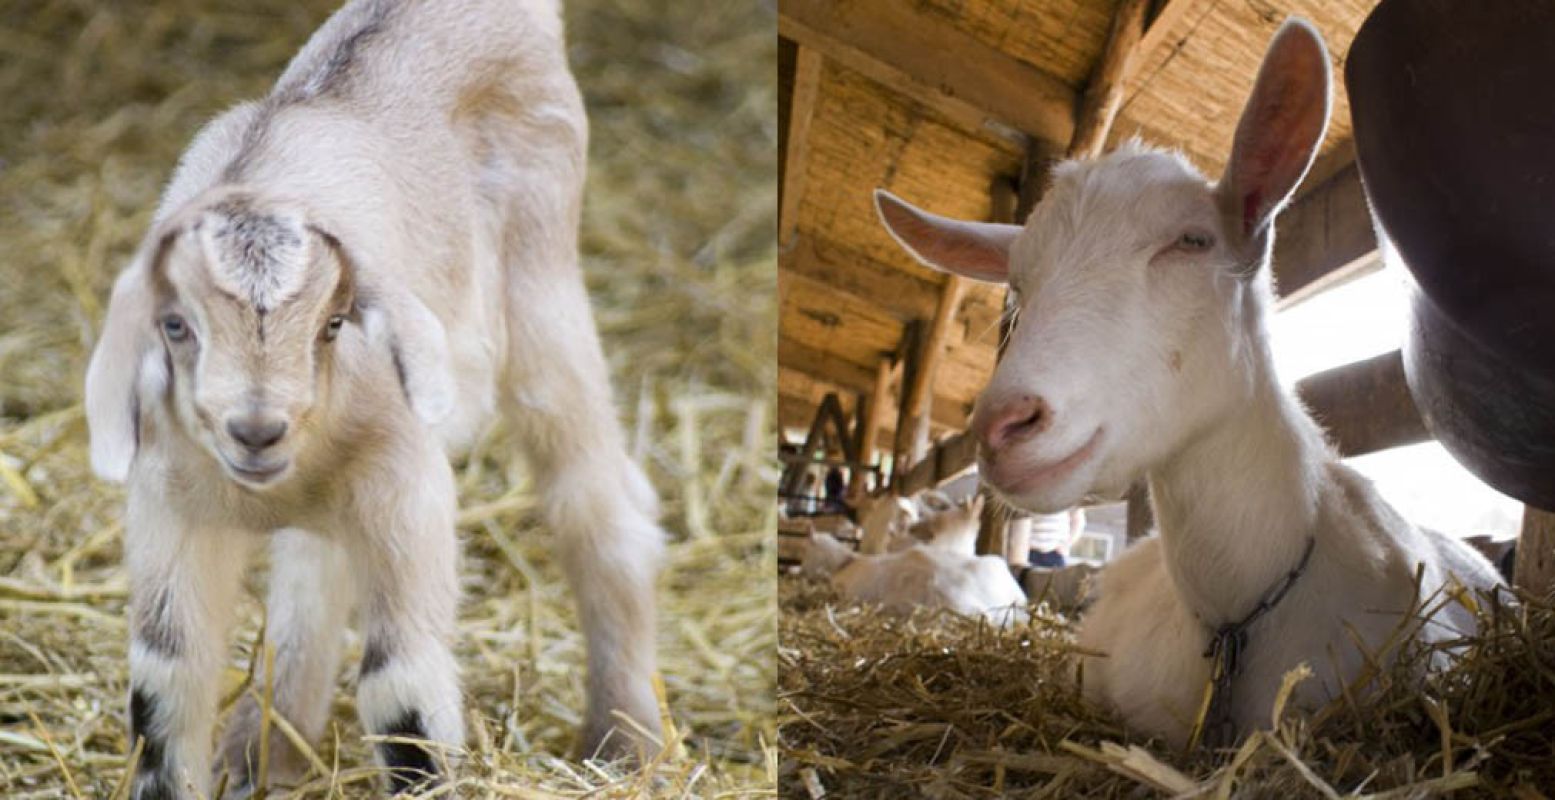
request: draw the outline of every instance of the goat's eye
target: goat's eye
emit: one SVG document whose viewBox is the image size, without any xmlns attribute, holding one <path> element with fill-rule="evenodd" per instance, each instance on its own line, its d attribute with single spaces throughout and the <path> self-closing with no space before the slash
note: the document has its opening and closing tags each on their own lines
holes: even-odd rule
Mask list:
<svg viewBox="0 0 1555 800">
<path fill-rule="evenodd" d="M 162 328 L 168 339 L 175 342 L 185 341 L 190 335 L 190 329 L 186 322 L 180 315 L 170 314 L 162 319 Z"/>
<path fill-rule="evenodd" d="M 1192 252 L 1201 252 L 1210 249 L 1214 244 L 1214 237 L 1207 232 L 1200 230 L 1189 230 L 1181 234 L 1175 245 L 1180 249 Z"/>
<path fill-rule="evenodd" d="M 332 315 L 328 320 L 324 332 L 324 337 L 326 341 L 331 341 L 335 340 L 344 324 L 346 320 L 343 315 Z"/>
</svg>

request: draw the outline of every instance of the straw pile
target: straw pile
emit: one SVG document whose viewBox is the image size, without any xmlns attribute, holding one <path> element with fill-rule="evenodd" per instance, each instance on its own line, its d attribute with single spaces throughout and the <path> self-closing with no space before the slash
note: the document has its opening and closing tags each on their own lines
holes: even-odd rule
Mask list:
<svg viewBox="0 0 1555 800">
<path fill-rule="evenodd" d="M 1043 611 L 1024 627 L 999 632 L 983 622 L 939 614 L 892 620 L 871 609 L 836 607 L 830 590 L 787 578 L 780 580 L 780 793 L 787 797 L 1141 797 L 1420 798 L 1436 796 L 1542 798 L 1555 794 L 1555 597 L 1520 597 L 1520 603 L 1479 603 L 1482 635 L 1466 643 L 1451 669 L 1424 682 L 1418 678 L 1425 648 L 1402 646 L 1397 663 L 1356 688 L 1343 700 L 1314 714 L 1272 710 L 1277 728 L 1251 735 L 1235 752 L 1180 753 L 1128 733 L 1117 720 L 1077 697 L 1072 623 Z"/>
<path fill-rule="evenodd" d="M 582 646 L 570 600 L 504 433 L 495 431 L 456 469 L 462 492 L 466 590 L 459 649 L 466 685 L 471 745 L 455 796 L 770 796 L 775 779 L 772 494 L 777 472 L 769 453 L 774 375 L 774 66 L 773 11 L 758 4 L 664 4 L 638 0 L 576 0 L 567 4 L 573 63 L 592 111 L 593 159 L 583 244 L 588 275 L 633 447 L 663 494 L 672 543 L 661 589 L 661 667 L 668 711 L 683 744 L 673 756 L 640 770 L 562 762 L 582 708 Z M 188 0 L 106 5 L 86 0 L 16 0 L 0 10 L 0 304 L 0 794 L 8 798 L 110 797 L 125 773 L 125 579 L 120 566 L 122 494 L 89 476 L 78 387 L 113 276 L 143 232 L 162 183 L 198 124 L 236 100 L 261 94 L 332 6 L 331 0 L 243 0 L 213 4 Z M 287 797 L 372 797 L 373 771 L 351 701 L 354 667 L 346 666 L 312 783 Z M 256 577 L 233 655 L 230 684 L 241 687 L 262 622 Z"/>
</svg>

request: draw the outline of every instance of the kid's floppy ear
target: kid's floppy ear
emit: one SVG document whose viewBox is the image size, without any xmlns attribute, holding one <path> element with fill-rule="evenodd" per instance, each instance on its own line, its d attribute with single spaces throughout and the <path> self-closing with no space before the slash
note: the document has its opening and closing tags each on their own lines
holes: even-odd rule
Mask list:
<svg viewBox="0 0 1555 800">
<path fill-rule="evenodd" d="M 1015 225 L 959 221 L 925 212 L 883 190 L 877 189 L 874 194 L 877 212 L 885 228 L 904 249 L 925 265 L 937 270 L 989 283 L 1008 283 L 1009 249 L 1022 228 Z"/>
<path fill-rule="evenodd" d="M 153 278 L 178 234 L 171 230 L 147 242 L 118 277 L 113 288 L 104 322 L 85 377 L 84 400 L 90 440 L 90 462 L 95 475 L 113 483 L 125 481 L 139 445 L 139 411 L 142 390 L 155 395 L 165 390 L 168 376 L 157 345 Z"/>
<path fill-rule="evenodd" d="M 1292 18 L 1281 27 L 1270 44 L 1254 87 L 1237 126 L 1231 156 L 1217 190 L 1228 231 L 1251 242 L 1262 240 L 1273 218 L 1295 190 L 1308 169 L 1325 133 L 1330 110 L 1330 66 L 1327 52 L 1319 33 L 1307 22 Z"/>
<path fill-rule="evenodd" d="M 407 400 L 413 412 L 427 425 L 436 425 L 452 412 L 454 404 L 454 381 L 448 366 L 449 358 L 446 331 L 440 320 L 411 292 L 401 287 L 381 283 L 362 268 L 336 236 L 323 231 L 317 231 L 348 274 L 362 312 L 363 327 L 370 342 L 387 346 L 392 354 Z"/>
</svg>

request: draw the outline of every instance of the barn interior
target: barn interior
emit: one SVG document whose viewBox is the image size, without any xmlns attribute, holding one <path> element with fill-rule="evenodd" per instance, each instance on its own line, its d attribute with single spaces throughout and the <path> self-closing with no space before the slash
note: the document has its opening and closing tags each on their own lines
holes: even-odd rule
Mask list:
<svg viewBox="0 0 1555 800">
<path fill-rule="evenodd" d="M 796 559 L 813 529 L 842 529 L 877 497 L 976 492 L 976 446 L 966 429 L 973 403 L 998 362 L 1005 290 L 927 269 L 902 250 L 877 220 L 870 193 L 882 187 L 936 214 L 961 219 L 1019 223 L 1039 200 L 1055 160 L 1095 156 L 1131 137 L 1180 150 L 1209 177 L 1219 175 L 1266 44 L 1287 16 L 1305 17 L 1326 38 L 1336 77 L 1342 74 L 1352 39 L 1376 3 L 1367 0 L 860 0 L 784 0 L 780 7 L 779 388 L 782 460 L 780 546 Z M 1053 665 L 1030 658 L 1034 633 L 1004 634 L 935 616 L 896 624 L 834 607 L 821 590 L 784 580 L 782 700 L 798 721 L 786 727 L 784 784 L 810 792 L 840 787 L 867 793 L 904 782 L 961 797 L 1024 786 L 1034 796 L 1109 796 L 1145 785 L 1168 794 L 1233 786 L 1333 793 L 1359 765 L 1323 749 L 1378 746 L 1375 788 L 1406 787 L 1424 777 L 1409 745 L 1377 745 L 1398 731 L 1372 716 L 1349 742 L 1303 732 L 1253 745 L 1236 763 L 1180 757 L 1173 768 L 1127 746 L 1055 745 L 1068 731 L 1108 740 L 1119 732 L 1075 709 L 1056 710 L 1042 678 Z M 1331 121 L 1316 160 L 1279 222 L 1273 264 L 1279 299 L 1276 336 L 1301 341 L 1354 338 L 1328 310 L 1345 305 L 1362 323 L 1397 331 L 1362 356 L 1293 354 L 1281 370 L 1342 455 L 1360 468 L 1376 464 L 1383 493 L 1403 509 L 1413 501 L 1391 495 L 1386 471 L 1434 460 L 1446 475 L 1435 494 L 1476 510 L 1466 527 L 1494 557 L 1520 536 L 1519 551 L 1550 552 L 1555 516 L 1487 488 L 1440 450 L 1410 395 L 1400 351 L 1406 288 L 1385 270 L 1360 177 L 1344 81 L 1336 78 Z M 1140 486 L 1120 505 L 1094 511 L 1127 544 L 1151 531 L 1148 496 Z M 1014 712 L 978 717 L 958 704 L 1061 717 L 1071 728 L 1033 723 L 1015 738 L 1046 756 L 1017 756 L 1009 733 L 1025 725 Z M 978 552 L 1010 554 L 1010 515 L 988 512 L 978 539 Z M 1537 593 L 1555 587 L 1551 558 L 1518 560 L 1514 583 Z M 888 697 L 868 692 L 888 675 L 919 688 Z M 1472 781 L 1440 762 L 1437 778 Z M 852 748 L 847 735 L 874 739 L 869 748 Z M 1380 297 L 1399 313 L 1365 305 Z M 1390 484 L 1424 483 L 1415 472 Z"/>
</svg>

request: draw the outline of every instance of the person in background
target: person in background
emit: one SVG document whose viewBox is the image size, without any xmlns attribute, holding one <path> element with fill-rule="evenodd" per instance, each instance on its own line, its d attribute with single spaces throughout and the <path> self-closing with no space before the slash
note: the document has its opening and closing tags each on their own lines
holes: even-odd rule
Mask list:
<svg viewBox="0 0 1555 800">
<path fill-rule="evenodd" d="M 1064 567 L 1071 545 L 1085 529 L 1085 514 L 1082 508 L 1076 507 L 1064 512 L 1044 515 L 1033 515 L 1028 518 L 1030 526 L 1029 541 L 1031 566 L 1059 569 Z"/>
<path fill-rule="evenodd" d="M 845 511 L 844 497 L 848 483 L 843 476 L 842 472 L 838 467 L 834 466 L 828 470 L 824 480 L 824 505 L 823 510 L 827 512 L 839 513 Z"/>
</svg>

